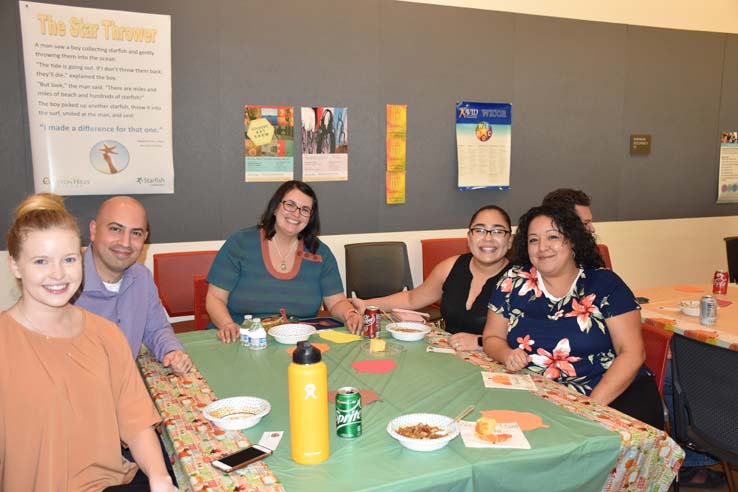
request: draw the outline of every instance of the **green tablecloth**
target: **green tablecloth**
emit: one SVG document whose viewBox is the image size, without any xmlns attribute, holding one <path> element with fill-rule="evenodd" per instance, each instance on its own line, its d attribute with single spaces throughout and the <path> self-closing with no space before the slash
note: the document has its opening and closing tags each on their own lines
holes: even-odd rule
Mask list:
<svg viewBox="0 0 738 492">
<path fill-rule="evenodd" d="M 550 403 L 527 391 L 486 389 L 483 384 L 479 368 L 450 354 L 426 353 L 426 342 L 405 343 L 392 340 L 407 349 L 392 358 L 398 364 L 394 370 L 385 374 L 356 373 L 350 363 L 374 357 L 362 349 L 362 343 L 337 344 L 326 342 L 314 334 L 313 340 L 329 344 L 332 348 L 323 354 L 329 373 L 329 389 L 350 386 L 375 390 L 383 400 L 363 407 L 363 436 L 354 440 L 342 440 L 335 435 L 334 406 L 330 404 L 331 428 L 331 456 L 326 462 L 310 466 L 298 465 L 291 460 L 287 384 L 287 368 L 291 360 L 286 347 L 269 338 L 270 346 L 264 351 L 253 351 L 238 344 L 225 345 L 218 341 L 213 331 L 180 334 L 183 344 L 202 374 L 219 398 L 242 395 L 259 396 L 270 401 L 273 411 L 258 425 L 243 432 L 253 442 L 257 442 L 265 431 L 285 431 L 281 444 L 267 463 L 288 491 L 362 490 L 367 491 L 515 491 L 544 489 L 548 492 L 561 490 L 600 491 L 616 461 L 621 443 L 620 437 L 601 426 Z M 498 409 L 524 411 L 540 415 L 549 427 L 525 432 L 532 449 L 522 450 L 466 448 L 460 437 L 441 450 L 428 453 L 414 452 L 404 448 L 385 431 L 386 425 L 393 418 L 406 413 L 427 412 L 454 416 L 470 404 L 476 404 L 475 411 L 465 419 L 473 421 L 481 415 L 478 411 Z"/>
</svg>

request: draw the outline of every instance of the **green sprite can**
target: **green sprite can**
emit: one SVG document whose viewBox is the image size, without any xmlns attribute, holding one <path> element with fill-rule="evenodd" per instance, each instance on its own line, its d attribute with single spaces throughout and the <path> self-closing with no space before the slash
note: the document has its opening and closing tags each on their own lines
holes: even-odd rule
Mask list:
<svg viewBox="0 0 738 492">
<path fill-rule="evenodd" d="M 361 402 L 361 396 L 359 390 L 353 387 L 344 387 L 337 390 L 336 399 L 336 428 L 337 434 L 340 438 L 351 439 L 359 437 L 362 433 Z"/>
</svg>

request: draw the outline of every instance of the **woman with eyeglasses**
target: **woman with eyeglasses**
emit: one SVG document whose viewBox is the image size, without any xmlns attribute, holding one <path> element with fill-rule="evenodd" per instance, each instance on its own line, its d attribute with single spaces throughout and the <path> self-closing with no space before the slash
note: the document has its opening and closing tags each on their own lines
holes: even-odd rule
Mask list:
<svg viewBox="0 0 738 492">
<path fill-rule="evenodd" d="M 510 263 L 507 257 L 511 242 L 511 227 L 509 215 L 500 206 L 488 205 L 476 210 L 470 221 L 467 239 L 470 252 L 445 259 L 436 266 L 424 282 L 413 290 L 401 292 L 384 297 L 365 300 L 352 299 L 353 304 L 362 312 L 367 305 L 377 306 L 384 310 L 397 308 L 408 309 L 417 309 L 439 301 L 447 332 L 453 333 L 447 342 L 457 351 L 481 350 L 482 332 L 487 316 L 487 305 L 497 282 L 509 268 Z"/>
<path fill-rule="evenodd" d="M 320 226 L 317 195 L 309 185 L 300 181 L 289 181 L 282 184 L 273 195 L 262 215 L 259 225 L 240 230 L 228 238 L 218 253 L 208 275 L 209 288 L 206 298 L 206 308 L 222 342 L 229 343 L 240 339 L 240 324 L 245 314 L 262 317 L 278 314 L 283 307 L 290 316 L 301 318 L 315 317 L 323 303 L 333 316 L 343 321 L 350 330 L 355 331 L 363 324 L 362 317 L 346 298 L 335 258 L 329 248 L 318 239 Z"/>
<path fill-rule="evenodd" d="M 483 337 L 485 353 L 503 363 L 508 371 L 519 371 L 525 368 L 589 396 L 598 403 L 610 406 L 658 428 L 663 428 L 663 411 L 655 380 L 644 365 L 645 353 L 641 329 L 640 308 L 631 290 L 613 271 L 605 269 L 592 235 L 572 209 L 540 206 L 531 209 L 520 218 L 512 249 L 513 260 L 517 265 L 509 270 L 492 295 Z"/>
</svg>

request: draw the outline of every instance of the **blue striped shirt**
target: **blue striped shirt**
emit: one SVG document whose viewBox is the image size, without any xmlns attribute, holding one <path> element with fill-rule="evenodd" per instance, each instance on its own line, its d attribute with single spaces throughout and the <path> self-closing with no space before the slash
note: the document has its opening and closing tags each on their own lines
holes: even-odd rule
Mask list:
<svg viewBox="0 0 738 492">
<path fill-rule="evenodd" d="M 261 318 L 279 313 L 279 308 L 284 308 L 290 316 L 303 318 L 314 317 L 320 308 L 323 298 L 343 292 L 343 287 L 335 258 L 329 248 L 321 242 L 315 254 L 305 251 L 303 241 L 298 242 L 294 265 L 290 271 L 280 272 L 273 268 L 269 259 L 268 243 L 264 238 L 263 229 L 251 227 L 237 232 L 228 238 L 218 253 L 208 275 L 208 282 L 230 292 L 227 307 L 232 319 L 239 324 L 247 313 Z"/>
</svg>

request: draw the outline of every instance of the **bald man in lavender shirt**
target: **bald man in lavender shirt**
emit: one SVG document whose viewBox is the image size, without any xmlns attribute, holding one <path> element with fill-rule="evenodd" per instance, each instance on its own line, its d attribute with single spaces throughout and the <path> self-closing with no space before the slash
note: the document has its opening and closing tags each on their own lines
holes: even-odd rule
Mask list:
<svg viewBox="0 0 738 492">
<path fill-rule="evenodd" d="M 148 233 L 146 212 L 141 203 L 131 197 L 119 196 L 105 201 L 99 208 L 96 218 L 90 223 L 90 245 L 84 255 L 84 283 L 82 292 L 75 304 L 110 320 L 119 326 L 127 338 L 134 357 L 138 355 L 142 342 L 164 366 L 171 367 L 175 374 L 185 374 L 192 368 L 192 362 L 174 333 L 162 305 L 150 271 L 143 265 L 137 262 Z"/>
</svg>

